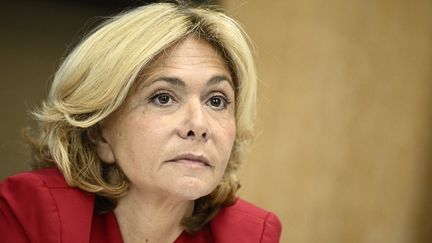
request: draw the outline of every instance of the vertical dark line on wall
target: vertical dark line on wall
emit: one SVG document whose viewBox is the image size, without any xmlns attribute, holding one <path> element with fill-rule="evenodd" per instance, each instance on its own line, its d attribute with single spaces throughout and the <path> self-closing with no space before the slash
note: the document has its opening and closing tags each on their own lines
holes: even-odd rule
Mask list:
<svg viewBox="0 0 432 243">
<path fill-rule="evenodd" d="M 429 129 L 429 136 L 427 141 L 426 148 L 427 153 L 425 157 L 422 179 L 422 184 L 418 185 L 421 187 L 421 195 L 419 199 L 419 204 L 417 208 L 417 218 L 414 227 L 415 231 L 417 231 L 417 238 L 415 242 L 421 243 L 428 242 L 432 242 L 432 109 L 429 109 L 428 119 Z M 429 102 L 430 103 L 428 107 L 432 107 L 432 99 L 430 99 Z"/>
</svg>

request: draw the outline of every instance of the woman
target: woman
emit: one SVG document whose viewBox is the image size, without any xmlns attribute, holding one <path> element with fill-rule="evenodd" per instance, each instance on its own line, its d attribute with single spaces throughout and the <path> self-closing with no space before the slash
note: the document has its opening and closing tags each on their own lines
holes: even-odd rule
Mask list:
<svg viewBox="0 0 432 243">
<path fill-rule="evenodd" d="M 40 123 L 39 131 L 31 141 L 37 170 L 7 178 L 0 186 L 0 241 L 5 242 L 278 242 L 281 229 L 280 221 L 273 214 L 235 197 L 240 185 L 236 176 L 242 153 L 253 135 L 255 109 L 256 75 L 247 36 L 235 21 L 223 14 L 209 9 L 189 7 L 178 4 L 159 3 L 140 7 L 113 18 L 89 35 L 69 54 L 55 75 L 48 98 L 34 115 Z"/>
</svg>

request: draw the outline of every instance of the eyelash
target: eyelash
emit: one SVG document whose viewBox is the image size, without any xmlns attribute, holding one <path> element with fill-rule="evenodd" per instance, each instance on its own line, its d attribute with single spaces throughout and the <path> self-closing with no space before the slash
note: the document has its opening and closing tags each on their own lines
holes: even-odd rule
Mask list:
<svg viewBox="0 0 432 243">
<path fill-rule="evenodd" d="M 206 104 L 207 103 L 211 102 L 211 100 L 215 98 L 220 98 L 222 101 L 222 107 L 218 108 L 220 107 L 214 107 L 219 110 L 226 109 L 229 104 L 231 104 L 231 102 L 229 98 L 223 94 L 220 94 L 212 96 L 207 100 Z M 210 103 L 209 105 L 211 105 Z"/>
<path fill-rule="evenodd" d="M 169 97 L 170 99 L 171 100 L 167 102 L 171 102 L 176 101 L 175 97 L 173 93 L 173 92 L 165 90 L 158 90 L 160 91 L 156 91 L 150 98 L 150 102 L 158 106 L 167 106 L 170 104 L 159 104 L 157 99 L 162 96 L 164 95 Z"/>
</svg>

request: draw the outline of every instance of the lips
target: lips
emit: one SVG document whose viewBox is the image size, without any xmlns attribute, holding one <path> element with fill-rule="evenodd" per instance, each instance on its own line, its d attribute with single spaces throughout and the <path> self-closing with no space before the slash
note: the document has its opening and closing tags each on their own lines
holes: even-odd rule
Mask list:
<svg viewBox="0 0 432 243">
<path fill-rule="evenodd" d="M 198 155 L 189 153 L 185 154 L 182 154 L 177 156 L 172 159 L 171 159 L 167 162 L 177 162 L 194 163 L 198 163 L 202 164 L 206 166 L 211 166 L 210 162 L 209 161 L 206 157 L 202 155 Z"/>
</svg>

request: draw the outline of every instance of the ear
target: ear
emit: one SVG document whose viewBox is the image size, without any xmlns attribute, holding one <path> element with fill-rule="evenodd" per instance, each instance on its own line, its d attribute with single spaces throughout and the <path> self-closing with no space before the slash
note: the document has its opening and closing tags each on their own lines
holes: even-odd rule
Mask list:
<svg viewBox="0 0 432 243">
<path fill-rule="evenodd" d="M 103 161 L 110 164 L 115 163 L 115 159 L 114 152 L 111 146 L 108 142 L 104 137 L 103 135 L 101 126 L 98 124 L 91 127 L 86 130 L 86 134 L 89 140 L 95 145 L 97 152 L 98 157 Z"/>
</svg>

